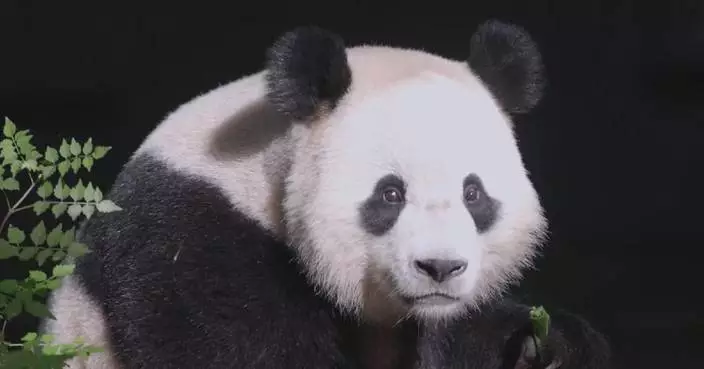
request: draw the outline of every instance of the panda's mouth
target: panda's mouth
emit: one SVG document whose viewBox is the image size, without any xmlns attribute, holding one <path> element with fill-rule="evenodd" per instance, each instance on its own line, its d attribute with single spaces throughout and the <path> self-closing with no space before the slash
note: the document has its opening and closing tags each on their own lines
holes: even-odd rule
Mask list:
<svg viewBox="0 0 704 369">
<path fill-rule="evenodd" d="M 458 297 L 442 293 L 432 293 L 428 294 L 414 296 L 402 296 L 403 301 L 410 305 L 417 305 L 421 304 L 426 305 L 444 305 L 456 303 L 460 300 Z"/>
</svg>

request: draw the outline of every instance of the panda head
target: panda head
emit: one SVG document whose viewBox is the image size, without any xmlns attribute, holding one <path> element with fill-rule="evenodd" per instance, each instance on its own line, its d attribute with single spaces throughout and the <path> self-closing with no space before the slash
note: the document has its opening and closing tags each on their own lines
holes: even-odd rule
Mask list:
<svg viewBox="0 0 704 369">
<path fill-rule="evenodd" d="M 298 28 L 284 35 L 269 49 L 265 77 L 270 104 L 294 122 L 291 133 L 293 138 L 292 165 L 285 182 L 284 215 L 287 238 L 297 250 L 311 280 L 346 311 L 375 318 L 394 319 L 412 316 L 424 320 L 453 318 L 502 291 L 509 283 L 518 279 L 524 267 L 529 266 L 547 229 L 539 199 L 527 175 L 512 130 L 510 114 L 527 112 L 538 103 L 542 89 L 542 65 L 539 52 L 530 37 L 520 28 L 493 20 L 480 26 L 469 42 L 470 50 L 467 60 L 451 60 L 422 51 L 380 46 L 346 47 L 338 35 L 313 27 Z"/>
</svg>

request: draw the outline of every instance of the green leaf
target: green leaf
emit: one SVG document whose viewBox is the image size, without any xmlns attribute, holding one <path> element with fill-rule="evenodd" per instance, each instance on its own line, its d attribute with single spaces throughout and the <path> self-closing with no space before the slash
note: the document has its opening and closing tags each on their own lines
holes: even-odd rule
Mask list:
<svg viewBox="0 0 704 369">
<path fill-rule="evenodd" d="M 84 143 L 82 151 L 84 155 L 88 155 L 93 152 L 93 147 L 92 138 L 88 138 L 86 142 Z"/>
<path fill-rule="evenodd" d="M 550 317 L 546 310 L 541 306 L 537 307 L 532 307 L 529 313 L 531 322 L 532 322 L 534 334 L 540 341 L 544 341 L 547 337 L 549 332 Z"/>
<path fill-rule="evenodd" d="M 8 150 L 13 148 L 13 143 L 11 139 L 7 138 L 0 140 L 0 150 Z"/>
<path fill-rule="evenodd" d="M 56 166 L 52 165 L 46 165 L 41 168 L 42 172 L 42 177 L 46 179 L 47 179 L 51 176 L 56 172 Z"/>
<path fill-rule="evenodd" d="M 15 176 L 20 172 L 22 165 L 21 161 L 13 161 L 11 165 L 11 172 L 13 176 Z M 17 160 L 17 159 L 16 155 L 15 158 L 12 160 Z"/>
<path fill-rule="evenodd" d="M 26 136 L 16 137 L 16 144 L 19 149 L 20 153 L 25 156 L 30 156 L 32 152 L 35 148 L 30 142 L 30 141 L 32 137 L 33 136 L 30 135 Z"/>
<path fill-rule="evenodd" d="M 110 151 L 111 147 L 101 146 L 96 146 L 92 154 L 93 158 L 97 159 L 101 159 L 102 158 Z"/>
<path fill-rule="evenodd" d="M 113 201 L 106 199 L 101 201 L 96 205 L 98 211 L 100 212 L 107 213 L 122 210 L 119 206 L 117 206 Z"/>
<path fill-rule="evenodd" d="M 74 156 L 76 156 L 80 154 L 82 149 L 81 145 L 74 139 L 76 138 L 71 138 L 70 149 L 70 153 Z"/>
<path fill-rule="evenodd" d="M 38 201 L 33 204 L 33 210 L 37 216 L 41 215 L 42 214 L 48 210 L 51 206 L 51 204 L 47 202 L 43 201 Z"/>
<path fill-rule="evenodd" d="M 95 197 L 95 190 L 91 182 L 89 182 L 85 189 L 84 194 L 84 199 L 86 202 L 90 202 L 94 201 Z"/>
<path fill-rule="evenodd" d="M 46 150 L 45 151 L 44 158 L 48 161 L 52 163 L 56 163 L 59 159 L 59 155 L 58 151 L 54 148 L 47 146 Z"/>
<path fill-rule="evenodd" d="M 67 252 L 69 256 L 76 258 L 84 255 L 90 252 L 90 251 L 86 245 L 81 243 L 75 242 L 68 247 Z"/>
<path fill-rule="evenodd" d="M 54 187 L 53 193 L 56 198 L 60 200 L 64 200 L 65 198 L 63 195 L 63 188 L 65 185 L 60 178 L 59 180 L 55 186 Z"/>
<path fill-rule="evenodd" d="M 47 344 L 52 343 L 55 338 L 53 335 L 49 334 L 44 334 L 40 337 L 40 341 L 43 343 Z"/>
<path fill-rule="evenodd" d="M 6 190 L 15 191 L 20 189 L 20 184 L 16 179 L 12 178 L 6 178 L 3 182 L 2 188 Z"/>
<path fill-rule="evenodd" d="M 18 248 L 17 247 L 12 245 L 4 239 L 0 239 L 0 260 L 4 260 L 13 257 L 17 256 L 18 252 Z"/>
<path fill-rule="evenodd" d="M 57 203 L 59 204 L 54 204 L 52 207 L 52 214 L 57 218 L 64 214 L 68 208 L 68 204 L 66 203 Z"/>
<path fill-rule="evenodd" d="M 55 261 L 60 261 L 64 259 L 66 255 L 67 254 L 63 251 L 59 250 L 52 256 L 52 260 Z"/>
<path fill-rule="evenodd" d="M 63 234 L 60 240 L 59 244 L 61 248 L 65 248 L 69 246 L 73 241 L 74 243 L 75 232 L 75 228 L 72 227 Z"/>
<path fill-rule="evenodd" d="M 10 243 L 15 244 L 19 244 L 23 242 L 26 238 L 26 236 L 24 232 L 20 229 L 11 225 L 9 226 L 8 227 L 7 238 Z"/>
<path fill-rule="evenodd" d="M 57 168 L 59 172 L 60 176 L 63 176 L 68 173 L 68 172 L 70 168 L 70 161 L 68 160 L 63 160 L 58 164 Z"/>
<path fill-rule="evenodd" d="M 51 195 L 53 191 L 53 187 L 51 183 L 47 181 L 45 181 L 37 190 L 37 195 L 43 199 L 45 199 Z"/>
<path fill-rule="evenodd" d="M 80 170 L 82 163 L 82 161 L 80 157 L 76 157 L 72 160 L 71 165 L 71 169 L 72 169 L 74 173 L 78 173 L 79 169 Z"/>
<path fill-rule="evenodd" d="M 67 214 L 71 217 L 71 219 L 75 221 L 81 214 L 82 212 L 82 205 L 78 204 L 71 204 L 68 208 L 68 210 Z"/>
<path fill-rule="evenodd" d="M 52 273 L 54 277 L 65 277 L 73 273 L 75 268 L 75 265 L 69 264 L 60 264 L 53 267 Z"/>
<path fill-rule="evenodd" d="M 22 311 L 22 302 L 19 298 L 15 297 L 7 306 L 5 312 L 6 318 L 8 319 L 12 319 L 20 315 Z"/>
<path fill-rule="evenodd" d="M 24 162 L 23 161 L 22 168 L 27 169 L 31 171 L 37 171 L 38 169 L 38 164 L 36 160 L 30 159 Z M 25 155 L 29 155 L 32 153 L 27 153 L 29 154 L 23 154 Z"/>
<path fill-rule="evenodd" d="M 101 190 L 97 187 L 95 189 L 94 201 L 97 202 L 101 202 L 103 198 L 103 194 Z"/>
<path fill-rule="evenodd" d="M 25 302 L 24 306 L 26 312 L 36 317 L 42 318 L 49 317 L 54 318 L 46 305 L 38 301 L 33 300 Z"/>
<path fill-rule="evenodd" d="M 86 170 L 90 172 L 91 171 L 94 164 L 94 160 L 92 157 L 88 156 L 87 156 L 83 158 L 82 163 Z"/>
<path fill-rule="evenodd" d="M 95 211 L 95 206 L 91 204 L 86 204 L 82 206 L 82 211 L 88 220 L 89 219 L 91 218 Z"/>
<path fill-rule="evenodd" d="M 32 247 L 24 246 L 26 247 L 21 247 L 18 257 L 21 261 L 27 261 L 31 259 L 36 255 L 38 251 L 38 247 Z"/>
<path fill-rule="evenodd" d="M 14 294 L 17 290 L 19 286 L 17 281 L 12 279 L 3 279 L 5 280 L 0 280 L 0 292 L 7 294 Z"/>
<path fill-rule="evenodd" d="M 37 270 L 32 270 L 30 271 L 29 272 L 29 278 L 34 281 L 38 282 L 42 282 L 48 279 L 47 275 L 43 271 Z"/>
<path fill-rule="evenodd" d="M 83 199 L 85 190 L 85 187 L 82 181 L 83 180 L 79 180 L 76 186 L 73 187 L 70 191 L 70 197 L 75 201 L 79 201 Z"/>
<path fill-rule="evenodd" d="M 23 342 L 30 342 L 36 340 L 38 335 L 34 332 L 30 332 L 21 338 L 22 343 Z"/>
<path fill-rule="evenodd" d="M 64 158 L 69 158 L 71 153 L 70 150 L 70 146 L 66 140 L 62 138 L 62 142 L 60 146 L 59 151 L 60 155 Z"/>
<path fill-rule="evenodd" d="M 38 253 L 35 259 L 40 267 L 41 267 L 52 254 L 54 250 L 48 249 L 44 249 Z"/>
<path fill-rule="evenodd" d="M 50 290 L 54 290 L 60 287 L 61 285 L 61 279 L 52 279 L 46 282 L 46 287 Z"/>
<path fill-rule="evenodd" d="M 12 138 L 14 135 L 16 131 L 16 125 L 7 117 L 5 117 L 5 120 L 3 129 L 3 133 L 5 137 Z"/>
<path fill-rule="evenodd" d="M 34 244 L 34 245 L 39 246 L 43 245 L 45 243 L 46 239 L 46 230 L 47 232 L 45 225 L 43 221 L 40 221 L 32 230 L 30 234 L 30 238 Z"/>
<path fill-rule="evenodd" d="M 51 247 L 54 247 L 58 245 L 63 235 L 62 225 L 60 224 L 59 224 L 50 231 L 47 237 L 47 245 Z"/>
</svg>

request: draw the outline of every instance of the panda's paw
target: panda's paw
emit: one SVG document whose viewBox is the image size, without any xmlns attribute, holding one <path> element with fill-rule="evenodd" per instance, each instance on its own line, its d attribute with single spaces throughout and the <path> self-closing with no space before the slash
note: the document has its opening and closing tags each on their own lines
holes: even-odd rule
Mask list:
<svg viewBox="0 0 704 369">
<path fill-rule="evenodd" d="M 518 357 L 513 369 L 557 369 L 561 368 L 562 362 L 553 349 L 549 345 L 541 344 L 538 341 L 533 335 L 528 335 L 522 340 L 519 357 Z"/>
</svg>

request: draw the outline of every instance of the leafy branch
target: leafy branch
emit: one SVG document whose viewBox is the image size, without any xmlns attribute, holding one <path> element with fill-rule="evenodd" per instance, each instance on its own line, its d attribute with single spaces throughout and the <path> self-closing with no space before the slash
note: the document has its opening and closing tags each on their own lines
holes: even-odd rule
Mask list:
<svg viewBox="0 0 704 369">
<path fill-rule="evenodd" d="M 50 275 L 41 270 L 29 270 L 27 277 L 21 280 L 10 279 L 0 280 L 0 368 L 63 368 L 66 360 L 76 356 L 84 356 L 100 351 L 99 348 L 86 345 L 80 340 L 69 344 L 53 344 L 53 336 L 27 332 L 19 344 L 5 341 L 5 332 L 8 322 L 25 312 L 36 317 L 54 319 L 47 306 L 39 300 L 61 286 L 61 279 L 72 274 L 75 267 L 67 258 L 77 258 L 90 252 L 87 246 L 76 239 L 76 225 L 80 220 L 89 219 L 97 212 L 106 213 L 122 210 L 113 202 L 105 198 L 100 188 L 91 182 L 76 178 L 82 169 L 90 173 L 96 162 L 109 152 L 110 147 L 94 145 L 91 137 L 82 143 L 74 138 L 63 139 L 58 149 L 48 146 L 41 153 L 32 142 L 33 135 L 27 130 L 18 130 L 14 122 L 5 117 L 0 148 L 0 187 L 7 210 L 0 223 L 0 260 L 16 258 L 23 262 L 34 261 L 40 267 L 50 261 L 55 263 Z M 30 210 L 38 217 L 52 216 L 57 225 L 48 226 L 44 219 L 40 219 L 28 233 L 10 222 L 11 216 Z M 74 225 L 65 227 L 60 220 L 67 216 Z M 23 180 L 26 184 L 26 189 L 22 190 Z"/>
</svg>

